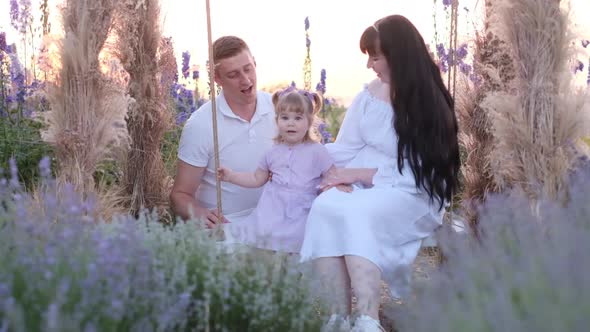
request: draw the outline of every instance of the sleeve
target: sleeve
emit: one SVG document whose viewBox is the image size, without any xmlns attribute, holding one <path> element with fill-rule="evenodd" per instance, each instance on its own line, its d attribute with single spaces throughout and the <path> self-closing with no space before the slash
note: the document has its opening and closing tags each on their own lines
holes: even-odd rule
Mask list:
<svg viewBox="0 0 590 332">
<path fill-rule="evenodd" d="M 323 174 L 329 170 L 334 164 L 334 161 L 332 157 L 328 151 L 326 147 L 320 144 L 317 144 L 318 147 L 315 150 L 315 162 L 316 166 L 320 171 L 321 174 Z"/>
<path fill-rule="evenodd" d="M 269 171 L 270 169 L 270 162 L 272 151 L 274 151 L 275 150 L 271 148 L 270 150 L 266 152 L 262 158 L 261 157 L 260 161 L 258 165 L 258 168 L 263 170 L 265 171 Z"/>
<path fill-rule="evenodd" d="M 357 155 L 362 147 L 361 145 L 356 142 L 356 139 L 359 135 L 359 123 L 367 106 L 368 98 L 366 90 L 363 90 L 355 97 L 351 104 L 347 109 L 336 139 L 334 143 L 329 143 L 325 145 L 326 148 L 332 157 L 337 167 L 346 167 Z"/>
<path fill-rule="evenodd" d="M 211 128 L 204 123 L 205 118 L 196 112 L 193 113 L 183 128 L 179 143 L 178 154 L 179 159 L 193 166 L 200 167 L 205 167 L 207 166 L 212 155 L 212 149 L 213 145 Z"/>
<path fill-rule="evenodd" d="M 397 140 L 393 127 L 393 111 L 390 107 L 386 107 L 383 103 L 376 101 L 367 106 L 369 108 L 362 117 L 360 124 L 361 137 L 366 144 L 371 146 L 382 152 L 395 151 L 396 147 L 393 146 Z"/>
</svg>

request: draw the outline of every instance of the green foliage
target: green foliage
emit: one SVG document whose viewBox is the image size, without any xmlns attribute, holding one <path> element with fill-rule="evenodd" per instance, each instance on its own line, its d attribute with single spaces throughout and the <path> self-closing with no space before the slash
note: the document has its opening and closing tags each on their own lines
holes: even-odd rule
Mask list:
<svg viewBox="0 0 590 332">
<path fill-rule="evenodd" d="M 327 130 L 328 130 L 334 139 L 337 135 L 343 120 L 347 108 L 334 102 L 333 102 L 325 106 L 325 110 L 321 111 L 320 116 L 327 126 Z"/>
<path fill-rule="evenodd" d="M 8 162 L 10 158 L 14 158 L 18 169 L 19 179 L 27 188 L 32 188 L 39 179 L 38 164 L 41 159 L 45 156 L 52 156 L 52 151 L 51 146 L 41 140 L 40 131 L 43 125 L 34 119 L 24 118 L 15 121 L 8 117 L 0 117 L 0 167 L 6 171 L 9 167 Z"/>
</svg>

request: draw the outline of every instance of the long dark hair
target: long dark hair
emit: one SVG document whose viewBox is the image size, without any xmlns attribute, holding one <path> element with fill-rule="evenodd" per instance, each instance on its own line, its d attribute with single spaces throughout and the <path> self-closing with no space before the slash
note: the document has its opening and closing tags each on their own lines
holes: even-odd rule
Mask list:
<svg viewBox="0 0 590 332">
<path fill-rule="evenodd" d="M 438 67 L 430 55 L 422 37 L 413 24 L 403 16 L 393 15 L 377 21 L 374 26 L 367 28 L 361 37 L 360 46 L 362 52 L 372 55 L 382 53 L 385 57 L 390 69 L 390 96 L 394 112 L 393 126 L 398 136 L 398 152 L 397 161 L 398 169 L 401 174 L 406 158 L 416 180 L 416 186 L 424 188 L 432 202 L 436 197 L 442 210 L 445 201 L 450 203 L 453 193 L 457 190 L 460 161 L 458 139 L 458 125 L 454 110 L 454 101 L 444 84 Z"/>
</svg>

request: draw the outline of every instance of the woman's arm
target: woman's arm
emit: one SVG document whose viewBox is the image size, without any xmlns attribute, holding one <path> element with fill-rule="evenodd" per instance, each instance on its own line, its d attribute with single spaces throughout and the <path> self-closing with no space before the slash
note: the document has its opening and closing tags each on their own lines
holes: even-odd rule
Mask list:
<svg viewBox="0 0 590 332">
<path fill-rule="evenodd" d="M 254 173 L 250 172 L 236 172 L 224 167 L 220 167 L 218 170 L 218 176 L 222 182 L 223 181 L 235 184 L 242 187 L 251 188 L 257 188 L 263 185 L 268 181 L 269 177 L 269 171 L 258 168 Z"/>
<path fill-rule="evenodd" d="M 377 173 L 377 168 L 332 168 L 322 180 L 320 187 L 321 190 L 326 190 L 337 185 L 344 184 L 351 184 L 359 182 L 366 186 L 373 186 L 373 176 Z"/>
</svg>

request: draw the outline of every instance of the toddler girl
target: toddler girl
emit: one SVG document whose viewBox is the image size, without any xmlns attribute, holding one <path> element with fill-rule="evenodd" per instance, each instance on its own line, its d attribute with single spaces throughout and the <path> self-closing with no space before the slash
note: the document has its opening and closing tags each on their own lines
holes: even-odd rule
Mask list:
<svg viewBox="0 0 590 332">
<path fill-rule="evenodd" d="M 240 242 L 251 245 L 258 248 L 291 253 L 298 253 L 302 244 L 306 220 L 311 206 L 318 193 L 318 187 L 322 178 L 333 166 L 333 161 L 326 148 L 316 141 L 316 134 L 313 128 L 315 114 L 321 109 L 322 99 L 318 94 L 300 90 L 291 87 L 283 91 L 274 93 L 272 99 L 275 108 L 277 125 L 279 133 L 275 140 L 276 144 L 267 152 L 260 162 L 257 170 L 253 173 L 236 172 L 224 167 L 219 167 L 218 174 L 221 180 L 249 188 L 264 186 L 263 192 L 255 209 L 247 219 L 237 224 L 227 224 L 225 230 Z"/>
</svg>

